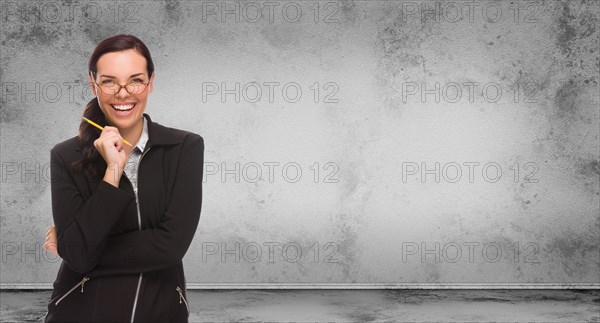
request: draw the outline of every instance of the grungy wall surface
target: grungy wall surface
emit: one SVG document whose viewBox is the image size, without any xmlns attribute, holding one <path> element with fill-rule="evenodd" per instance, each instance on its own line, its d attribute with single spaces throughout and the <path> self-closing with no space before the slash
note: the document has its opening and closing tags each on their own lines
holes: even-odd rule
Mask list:
<svg viewBox="0 0 600 323">
<path fill-rule="evenodd" d="M 294 1 L 1 1 L 1 197 L 2 285 L 52 284 L 61 261 L 42 251 L 45 229 L 52 223 L 48 152 L 55 144 L 75 135 L 85 104 L 93 97 L 86 81 L 87 59 L 98 41 L 118 33 L 131 33 L 141 38 L 150 48 L 156 68 L 156 82 L 146 112 L 158 123 L 199 133 L 205 138 L 204 197 L 200 226 L 184 261 L 188 284 L 455 284 L 598 284 L 600 267 L 599 162 L 599 5 L 597 1 Z"/>
</svg>

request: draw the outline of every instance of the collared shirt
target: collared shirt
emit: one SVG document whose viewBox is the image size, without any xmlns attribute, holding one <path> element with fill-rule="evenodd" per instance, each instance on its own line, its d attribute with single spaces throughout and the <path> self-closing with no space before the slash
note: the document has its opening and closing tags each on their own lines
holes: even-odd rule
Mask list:
<svg viewBox="0 0 600 323">
<path fill-rule="evenodd" d="M 127 177 L 130 181 L 133 186 L 135 192 L 137 192 L 138 182 L 137 178 L 139 163 L 149 137 L 148 132 L 147 120 L 143 116 L 143 129 L 140 137 L 136 145 L 133 149 L 131 153 L 125 166 L 124 171 Z"/>
</svg>

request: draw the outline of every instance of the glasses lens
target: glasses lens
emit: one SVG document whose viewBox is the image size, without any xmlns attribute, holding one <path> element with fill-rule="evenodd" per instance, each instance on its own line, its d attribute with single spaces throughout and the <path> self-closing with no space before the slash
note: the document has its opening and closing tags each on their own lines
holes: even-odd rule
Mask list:
<svg viewBox="0 0 600 323">
<path fill-rule="evenodd" d="M 129 83 L 126 87 L 127 92 L 128 92 L 133 95 L 133 94 L 137 94 L 143 92 L 145 89 L 146 85 L 142 83 L 138 82 L 131 82 L 133 83 Z"/>
<path fill-rule="evenodd" d="M 110 81 L 106 81 L 102 83 L 101 84 L 101 88 L 104 94 L 114 94 L 118 91 L 116 90 L 120 87 L 114 82 Z"/>
</svg>

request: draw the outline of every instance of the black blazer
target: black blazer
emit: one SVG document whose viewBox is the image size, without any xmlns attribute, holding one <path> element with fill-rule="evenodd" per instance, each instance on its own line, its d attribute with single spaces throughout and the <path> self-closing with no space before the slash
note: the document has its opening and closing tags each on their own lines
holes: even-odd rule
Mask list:
<svg viewBox="0 0 600 323">
<path fill-rule="evenodd" d="M 58 252 L 63 260 L 55 280 L 45 322 L 102 322 L 131 321 L 132 317 L 135 322 L 187 322 L 189 311 L 186 296 L 186 284 L 182 261 L 191 243 L 198 225 L 201 210 L 204 149 L 204 140 L 199 134 L 167 127 L 154 123 L 146 113 L 149 138 L 139 164 L 138 191 L 141 227 L 139 231 L 137 204 L 133 188 L 124 172 L 117 188 L 102 180 L 103 174 L 97 180 L 73 171 L 68 165 L 83 157 L 75 136 L 51 148 L 51 189 L 53 217 L 58 239 Z M 106 162 L 99 156 L 98 164 L 106 169 Z"/>
</svg>

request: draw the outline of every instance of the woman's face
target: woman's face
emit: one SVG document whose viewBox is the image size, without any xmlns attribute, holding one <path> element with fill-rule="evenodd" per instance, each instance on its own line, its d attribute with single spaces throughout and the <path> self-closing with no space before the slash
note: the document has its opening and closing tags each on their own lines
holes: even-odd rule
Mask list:
<svg viewBox="0 0 600 323">
<path fill-rule="evenodd" d="M 89 77 L 94 95 L 96 95 L 101 109 L 110 125 L 119 128 L 120 130 L 131 129 L 142 120 L 147 103 L 148 95 L 153 91 L 154 74 L 150 80 L 146 67 L 146 58 L 133 49 L 123 51 L 107 53 L 101 56 L 96 64 L 97 68 L 96 79 L 92 79 L 91 72 Z M 105 90 L 101 86 L 114 83 L 125 86 L 130 83 L 134 86 L 130 88 L 139 88 L 141 83 L 147 84 L 146 88 L 138 93 L 130 94 L 125 87 L 120 88 L 115 94 Z"/>
</svg>

